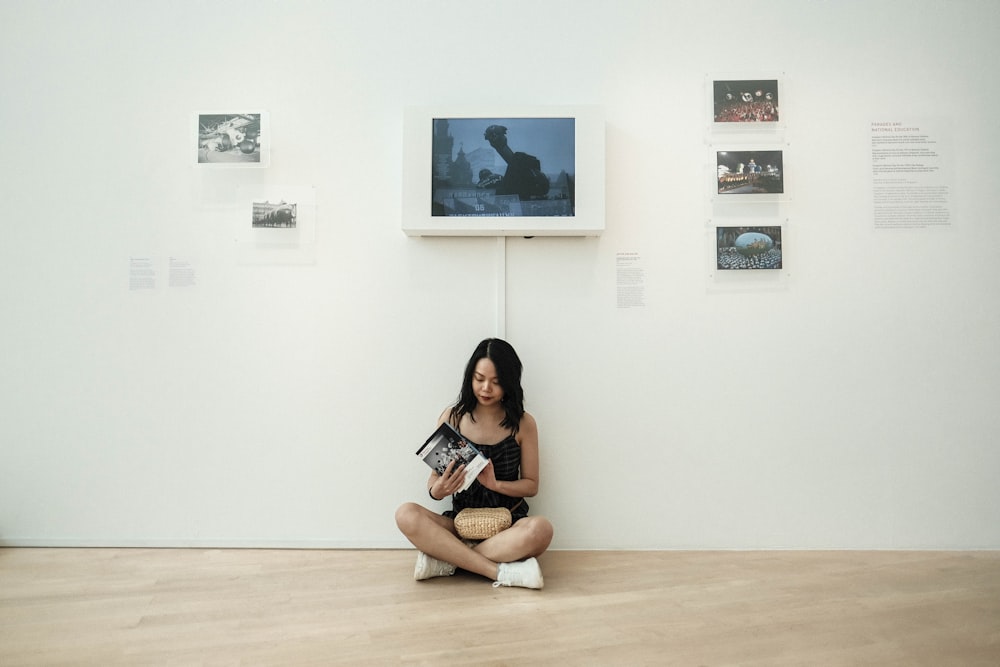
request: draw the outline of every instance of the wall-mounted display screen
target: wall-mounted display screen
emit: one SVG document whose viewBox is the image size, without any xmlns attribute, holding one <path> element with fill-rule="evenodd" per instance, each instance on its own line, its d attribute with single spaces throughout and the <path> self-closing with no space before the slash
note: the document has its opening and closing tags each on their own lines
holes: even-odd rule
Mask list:
<svg viewBox="0 0 1000 667">
<path fill-rule="evenodd" d="M 421 109 L 408 111 L 405 125 L 403 231 L 412 235 L 598 235 L 604 229 L 604 119 L 592 108 L 544 108 L 478 111 Z"/>
<path fill-rule="evenodd" d="M 575 151 L 575 118 L 436 118 L 432 120 L 433 158 L 431 174 L 431 215 L 484 217 L 513 216 L 545 217 L 574 215 Z"/>
</svg>

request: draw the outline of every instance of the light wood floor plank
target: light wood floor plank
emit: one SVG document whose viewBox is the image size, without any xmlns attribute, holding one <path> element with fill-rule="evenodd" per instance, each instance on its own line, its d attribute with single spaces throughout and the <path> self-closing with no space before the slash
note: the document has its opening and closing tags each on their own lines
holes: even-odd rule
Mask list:
<svg viewBox="0 0 1000 667">
<path fill-rule="evenodd" d="M 541 558 L 547 587 L 542 591 L 490 587 L 490 581 L 468 574 L 422 582 L 412 581 L 414 551 L 149 549 L 0 549 L 0 665 L 608 665 L 1000 665 L 1000 552 L 550 552 Z"/>
</svg>

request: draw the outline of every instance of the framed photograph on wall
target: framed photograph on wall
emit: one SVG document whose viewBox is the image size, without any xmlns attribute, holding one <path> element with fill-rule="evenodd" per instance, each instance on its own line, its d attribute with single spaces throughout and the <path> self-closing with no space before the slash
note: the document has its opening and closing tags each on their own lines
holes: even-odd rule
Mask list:
<svg viewBox="0 0 1000 667">
<path fill-rule="evenodd" d="M 598 235 L 604 230 L 604 117 L 595 107 L 548 107 L 492 108 L 408 108 L 404 118 L 402 229 L 408 235 L 478 236 L 535 235 L 570 236 Z"/>
<path fill-rule="evenodd" d="M 788 199 L 787 167 L 786 152 L 783 147 L 758 147 L 737 145 L 711 147 L 710 159 L 714 165 L 712 190 L 716 201 L 735 202 L 767 202 L 784 201 Z"/>
<path fill-rule="evenodd" d="M 720 271 L 747 270 L 774 270 L 783 268 L 783 251 L 782 230 L 781 226 L 720 226 L 715 228 L 716 269 Z"/>
<path fill-rule="evenodd" d="M 239 262 L 246 264 L 306 264 L 315 262 L 316 219 L 316 188 L 312 186 L 247 185 L 237 188 L 237 194 L 243 202 L 236 220 L 236 238 Z"/>
<path fill-rule="evenodd" d="M 196 165 L 206 167 L 239 168 L 261 168 L 268 167 L 270 162 L 269 125 L 269 115 L 260 111 L 247 113 L 215 113 L 201 112 L 194 115 L 193 143 L 196 148 Z"/>
<path fill-rule="evenodd" d="M 721 291 L 744 292 L 782 290 L 789 289 L 791 277 L 790 265 L 794 254 L 789 219 L 766 216 L 748 216 L 737 219 L 730 216 L 710 219 L 705 229 L 705 256 L 709 291 Z"/>
<path fill-rule="evenodd" d="M 784 109 L 781 105 L 784 94 L 784 76 L 755 76 L 749 77 L 730 74 L 714 74 L 707 78 L 707 113 L 714 130 L 726 132 L 772 132 L 778 128 L 783 128 L 786 122 Z"/>
</svg>

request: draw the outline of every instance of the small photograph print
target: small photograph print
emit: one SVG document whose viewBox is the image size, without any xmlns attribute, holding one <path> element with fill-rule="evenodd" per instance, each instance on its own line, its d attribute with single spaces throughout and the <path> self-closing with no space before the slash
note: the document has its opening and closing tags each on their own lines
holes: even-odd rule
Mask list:
<svg viewBox="0 0 1000 667">
<path fill-rule="evenodd" d="M 745 226 L 741 227 L 716 227 L 716 247 L 717 269 L 728 270 L 782 269 L 782 237 L 781 226 Z"/>
<path fill-rule="evenodd" d="M 298 203 L 289 203 L 282 199 L 275 203 L 268 201 L 252 201 L 252 227 L 259 229 L 267 228 L 288 229 L 296 229 L 298 219 Z"/>
<path fill-rule="evenodd" d="M 434 118 L 432 128 L 431 215 L 479 217 L 522 216 L 529 217 L 575 216 L 575 118 Z"/>
<path fill-rule="evenodd" d="M 316 211 L 315 186 L 257 185 L 245 185 L 237 188 L 238 195 L 242 202 L 238 215 L 234 212 L 237 241 L 244 259 L 268 259 L 268 251 L 283 251 L 282 262 L 298 262 L 312 253 L 310 249 L 315 243 Z M 291 257 L 294 253 L 303 257 Z"/>
<path fill-rule="evenodd" d="M 773 151 L 716 151 L 718 195 L 740 195 L 783 194 L 784 190 L 783 152 L 779 150 Z"/>
<path fill-rule="evenodd" d="M 262 166 L 266 163 L 263 142 L 265 130 L 263 126 L 263 114 L 258 113 L 232 114 L 198 114 L 197 158 L 198 164 L 228 165 L 237 166 Z"/>
<path fill-rule="evenodd" d="M 713 82 L 714 119 L 715 123 L 778 123 L 779 116 L 778 79 L 764 79 L 762 80 L 718 80 Z"/>
</svg>

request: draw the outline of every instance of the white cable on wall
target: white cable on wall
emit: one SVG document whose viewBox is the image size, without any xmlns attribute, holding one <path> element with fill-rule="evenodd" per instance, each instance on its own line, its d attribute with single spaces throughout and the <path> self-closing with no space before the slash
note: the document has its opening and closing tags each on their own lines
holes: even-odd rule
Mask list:
<svg viewBox="0 0 1000 667">
<path fill-rule="evenodd" d="M 497 265 L 496 282 L 496 337 L 501 338 L 506 338 L 506 236 L 497 236 L 497 248 L 496 261 Z"/>
</svg>

